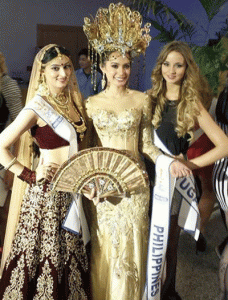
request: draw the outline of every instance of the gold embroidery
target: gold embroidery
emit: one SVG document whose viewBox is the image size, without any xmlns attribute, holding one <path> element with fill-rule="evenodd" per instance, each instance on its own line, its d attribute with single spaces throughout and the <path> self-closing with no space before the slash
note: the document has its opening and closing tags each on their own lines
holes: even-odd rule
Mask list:
<svg viewBox="0 0 228 300">
<path fill-rule="evenodd" d="M 10 281 L 10 285 L 7 287 L 5 292 L 3 296 L 3 300 L 23 300 L 24 297 L 23 296 L 22 290 L 24 283 L 25 276 L 24 271 L 25 264 L 24 261 L 24 255 L 22 255 L 19 260 L 17 264 L 17 266 L 12 272 L 12 276 Z"/>
<path fill-rule="evenodd" d="M 139 125 L 141 117 L 140 112 L 138 109 L 127 109 L 118 115 L 114 114 L 116 113 L 100 109 L 98 109 L 93 113 L 91 114 L 94 124 L 97 130 L 98 134 L 104 135 L 109 135 L 110 138 L 114 135 L 119 135 L 123 137 L 127 134 L 127 136 L 131 136 L 135 134 Z"/>
<path fill-rule="evenodd" d="M 88 271 L 88 265 L 85 247 L 80 237 L 62 229 L 60 226 L 66 215 L 69 206 L 73 198 L 70 193 L 57 192 L 52 196 L 48 187 L 45 193 L 42 186 L 34 186 L 29 188 L 24 197 L 21 209 L 20 219 L 9 257 L 6 262 L 6 272 L 13 260 L 16 260 L 17 266 L 11 274 L 10 286 L 7 287 L 6 292 L 7 293 L 6 300 L 13 299 L 18 300 L 20 295 L 19 291 L 24 285 L 24 270 L 28 270 L 29 281 L 35 279 L 39 264 L 44 264 L 42 272 L 39 276 L 37 288 L 39 292 L 35 299 L 52 299 L 53 287 L 53 282 L 52 273 L 54 268 L 58 275 L 58 283 L 61 283 L 63 272 L 68 263 L 71 273 L 76 272 L 78 277 L 72 277 L 68 289 L 74 285 L 78 286 L 79 299 L 86 299 L 85 292 L 81 286 L 82 282 L 80 278 L 82 272 Z M 15 298 L 9 298 L 7 294 L 13 295 L 17 293 Z M 78 261 L 75 262 L 72 257 Z"/>
<path fill-rule="evenodd" d="M 51 273 L 51 269 L 47 260 L 46 260 L 42 269 L 42 272 L 40 276 L 38 277 L 37 282 L 37 294 L 34 298 L 34 300 L 44 300 L 48 299 L 49 300 L 53 300 L 53 284 L 54 282 L 52 276 L 50 275 Z"/>
<path fill-rule="evenodd" d="M 70 287 L 69 285 L 70 294 L 68 298 L 68 300 L 82 299 L 85 300 L 87 299 L 85 292 L 81 288 L 82 282 L 80 274 L 80 272 L 78 272 L 78 265 L 75 259 L 76 258 L 72 258 L 71 266 L 70 267 L 71 271 L 69 275 L 69 279 Z M 81 295 L 81 299 L 80 297 Z"/>
<path fill-rule="evenodd" d="M 93 106 L 89 97 L 86 102 L 86 107 L 88 116 L 92 119 L 95 128 L 103 146 L 111 147 L 114 148 L 115 144 L 120 149 L 126 149 L 126 145 L 132 145 L 131 148 L 134 149 L 135 154 L 137 155 L 138 149 L 147 157 L 155 162 L 157 158 L 161 153 L 157 147 L 153 143 L 153 129 L 151 121 L 152 115 L 152 111 L 151 100 L 148 95 L 145 95 L 143 102 L 141 107 L 137 108 L 124 109 L 121 113 L 117 114 L 113 112 L 98 108 Z"/>
<path fill-rule="evenodd" d="M 96 207 L 92 203 L 87 203 L 88 220 L 90 224 L 92 247 L 91 265 L 92 283 L 92 292 L 95 299 L 117 299 L 126 300 L 130 299 L 134 300 L 139 299 L 143 293 L 146 277 L 147 246 L 148 242 L 149 201 L 150 197 L 149 192 L 149 186 L 144 188 L 141 186 L 133 196 L 121 198 L 113 198 L 109 197 L 105 200 L 100 201 Z M 141 94 L 142 101 L 137 108 L 126 109 L 119 114 L 96 107 L 96 98 L 91 97 L 86 103 L 88 116 L 92 119 L 99 138 L 103 147 L 108 147 L 122 149 L 129 151 L 134 155 L 138 155 L 139 143 L 141 152 L 153 160 L 161 153 L 153 144 L 152 136 L 151 109 L 151 102 L 146 94 L 144 98 Z"/>
<path fill-rule="evenodd" d="M 140 152 L 148 158 L 153 160 L 155 162 L 158 156 L 162 154 L 160 150 L 153 144 L 153 128 L 151 120 L 152 120 L 152 105 L 150 97 L 147 95 L 144 100 L 144 102 L 142 114 L 142 118 L 140 126 L 139 134 L 140 134 L 139 142 L 139 146 Z"/>
<path fill-rule="evenodd" d="M 119 289 L 119 299 L 127 300 L 128 299 L 139 299 L 142 292 L 142 287 L 145 283 L 145 265 L 147 254 L 148 230 L 149 188 L 140 189 L 137 194 L 133 195 L 129 198 L 122 198 L 118 203 L 109 199 L 101 202 L 95 207 L 91 204 L 92 213 L 90 214 L 91 228 L 92 251 L 91 264 L 91 269 L 93 281 L 93 293 L 99 299 L 104 299 L 107 295 L 105 292 L 106 289 L 110 299 L 114 299 L 118 296 L 115 291 Z M 106 276 L 102 275 L 99 276 L 100 273 L 106 274 Z M 126 284 L 125 293 L 123 288 Z"/>
</svg>

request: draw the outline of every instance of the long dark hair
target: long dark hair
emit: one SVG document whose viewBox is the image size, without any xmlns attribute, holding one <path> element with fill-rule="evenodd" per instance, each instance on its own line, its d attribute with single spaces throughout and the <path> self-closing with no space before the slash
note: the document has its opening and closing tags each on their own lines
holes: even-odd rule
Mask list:
<svg viewBox="0 0 228 300">
<path fill-rule="evenodd" d="M 65 47 L 57 45 L 52 47 L 46 51 L 43 58 L 41 62 L 43 63 L 41 64 L 45 64 L 47 63 L 58 56 L 59 54 L 59 53 L 66 56 L 70 58 L 70 54 L 69 49 L 68 51 Z"/>
</svg>

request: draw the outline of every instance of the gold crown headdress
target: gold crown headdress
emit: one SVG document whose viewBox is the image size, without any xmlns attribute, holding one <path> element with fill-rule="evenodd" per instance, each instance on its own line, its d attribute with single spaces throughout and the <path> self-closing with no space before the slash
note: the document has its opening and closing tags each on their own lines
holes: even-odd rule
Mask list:
<svg viewBox="0 0 228 300">
<path fill-rule="evenodd" d="M 130 11 L 132 10 L 121 3 L 115 4 L 111 3 L 108 9 L 104 8 L 99 8 L 95 17 L 93 21 L 86 17 L 84 20 L 84 24 L 83 29 L 88 39 L 89 43 L 94 50 L 100 55 L 107 51 L 120 51 L 123 55 L 128 52 L 130 53 L 131 57 L 134 57 L 145 53 L 146 48 L 151 40 L 151 36 L 149 34 L 151 24 L 147 23 L 143 28 L 141 28 L 142 22 L 142 18 L 141 14 L 137 11 Z"/>
</svg>

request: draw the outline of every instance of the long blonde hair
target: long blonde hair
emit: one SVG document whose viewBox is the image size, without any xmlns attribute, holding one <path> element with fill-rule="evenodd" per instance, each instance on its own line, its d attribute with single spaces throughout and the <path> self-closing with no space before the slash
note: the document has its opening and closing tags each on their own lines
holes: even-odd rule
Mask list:
<svg viewBox="0 0 228 300">
<path fill-rule="evenodd" d="M 152 82 L 152 88 L 150 91 L 154 105 L 154 113 L 152 122 L 155 128 L 158 128 L 162 118 L 162 114 L 167 100 L 165 96 L 167 90 L 165 81 L 162 75 L 162 65 L 166 59 L 169 53 L 173 51 L 178 52 L 183 56 L 186 62 L 186 69 L 184 77 L 182 81 L 180 90 L 179 101 L 177 108 L 177 124 L 176 131 L 179 137 L 184 136 L 187 132 L 192 139 L 193 135 L 193 131 L 196 124 L 196 118 L 199 113 L 198 101 L 202 102 L 206 109 L 209 109 L 212 99 L 212 95 L 210 91 L 209 86 L 205 78 L 201 74 L 199 69 L 193 57 L 190 47 L 185 42 L 179 41 L 173 41 L 164 46 L 157 59 L 157 62 L 151 76 Z"/>
</svg>

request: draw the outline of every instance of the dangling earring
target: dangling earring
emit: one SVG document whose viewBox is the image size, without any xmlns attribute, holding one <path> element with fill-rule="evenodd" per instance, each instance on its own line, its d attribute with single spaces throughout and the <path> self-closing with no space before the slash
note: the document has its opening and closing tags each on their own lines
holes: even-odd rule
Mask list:
<svg viewBox="0 0 228 300">
<path fill-rule="evenodd" d="M 105 73 L 103 73 L 103 76 L 101 81 L 102 89 L 102 91 L 105 87 L 106 83 Z"/>
<path fill-rule="evenodd" d="M 41 95 L 45 96 L 46 94 L 46 96 L 50 94 L 48 86 L 46 82 L 46 79 L 44 73 L 42 73 L 39 81 L 38 91 Z"/>
<path fill-rule="evenodd" d="M 41 81 L 42 83 L 46 83 L 46 79 L 44 73 L 42 73 L 41 77 Z"/>
</svg>

